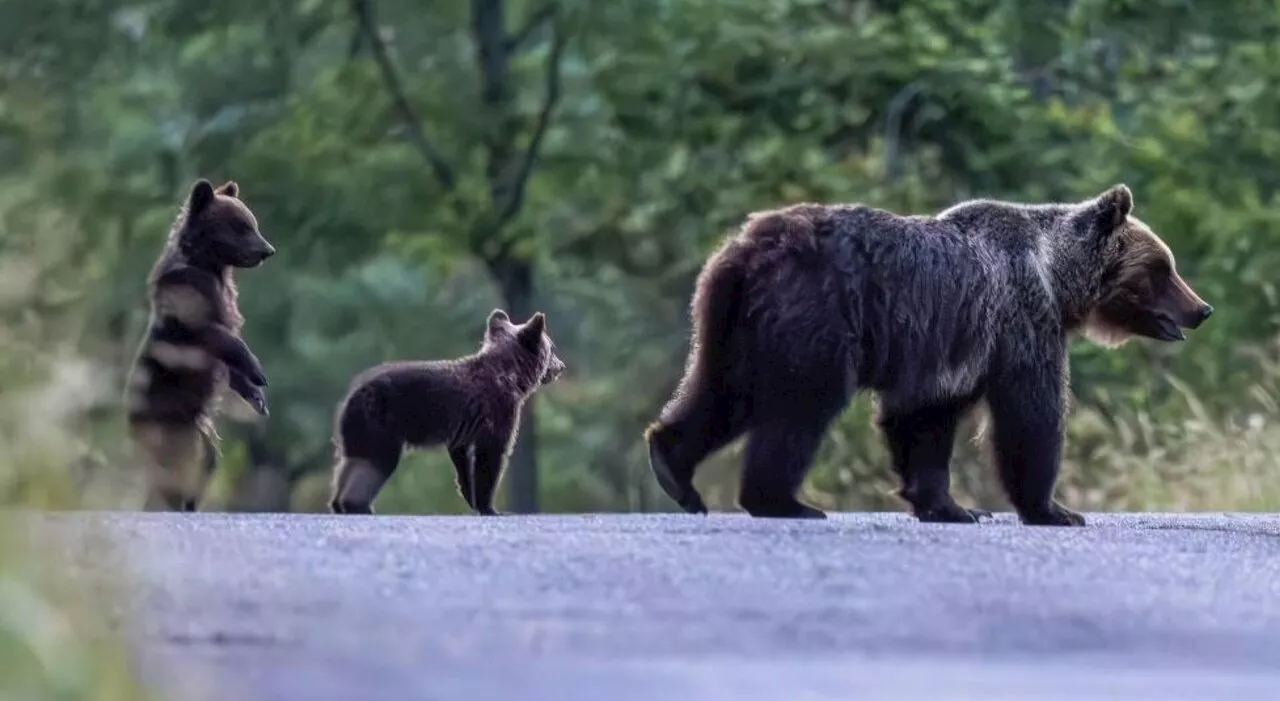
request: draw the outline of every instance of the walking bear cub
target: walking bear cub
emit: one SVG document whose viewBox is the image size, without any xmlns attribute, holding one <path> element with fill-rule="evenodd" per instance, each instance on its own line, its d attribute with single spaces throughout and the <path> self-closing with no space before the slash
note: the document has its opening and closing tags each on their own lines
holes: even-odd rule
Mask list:
<svg viewBox="0 0 1280 701">
<path fill-rule="evenodd" d="M 373 513 L 372 502 L 397 468 L 404 447 L 424 448 L 444 444 L 455 467 L 458 490 L 468 506 L 481 515 L 496 515 L 492 499 L 516 439 L 522 405 L 540 386 L 553 382 L 566 369 L 547 330 L 545 316 L 540 311 L 522 325 L 513 324 L 505 311 L 496 308 L 489 315 L 481 349 L 472 355 L 457 360 L 388 362 L 357 374 L 337 412 L 334 440 L 337 460 L 329 509 L 334 513 Z"/>
<path fill-rule="evenodd" d="M 151 313 L 148 328 L 134 362 L 128 383 L 127 412 L 130 435 L 148 465 L 147 509 L 193 511 L 217 463 L 217 437 L 212 418 L 219 391 L 227 385 L 262 415 L 269 413 L 264 393 L 268 381 L 260 363 L 240 337 L 244 321 L 238 309 L 234 268 L 254 268 L 276 252 L 260 232 L 255 217 L 239 198 L 239 186 L 232 180 L 216 189 L 204 178 L 194 184 L 148 280 Z"/>
<path fill-rule="evenodd" d="M 962 202 L 934 216 L 902 216 L 862 205 L 801 204 L 755 214 L 704 264 L 692 302 L 693 341 L 684 375 L 674 396 L 646 432 L 651 466 L 662 489 L 688 513 L 707 512 L 691 481 L 699 462 L 747 432 L 739 505 L 753 517 L 824 518 L 824 513 L 796 499 L 826 429 L 860 389 L 877 393 L 879 425 L 902 485 L 898 494 L 921 521 L 972 523 L 987 513 L 960 507 L 951 495 L 949 463 L 958 421 L 980 401 L 986 404 L 993 428 L 994 458 L 1003 487 L 1023 524 L 1083 525 L 1084 519 L 1053 499 L 1063 440 L 1068 339 L 1077 334 L 1110 348 L 1138 336 L 1169 342 L 1184 340 L 1183 329 L 1196 329 L 1213 311 L 1178 275 L 1170 249 L 1133 214 L 1133 196 L 1122 184 L 1084 202 L 1027 205 L 985 200 Z"/>
</svg>

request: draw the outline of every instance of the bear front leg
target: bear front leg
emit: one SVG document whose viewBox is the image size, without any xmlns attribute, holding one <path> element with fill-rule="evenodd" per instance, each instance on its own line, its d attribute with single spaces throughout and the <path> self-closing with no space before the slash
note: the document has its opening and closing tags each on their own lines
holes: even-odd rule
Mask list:
<svg viewBox="0 0 1280 701">
<path fill-rule="evenodd" d="M 987 397 L 993 423 L 995 456 L 1002 485 L 1024 525 L 1084 526 L 1083 516 L 1064 507 L 1054 500 L 1053 493 L 1060 466 L 1064 423 L 1064 394 L 1062 368 L 1065 361 L 1065 349 L 1056 348 L 1038 363 L 1022 363 L 1005 369 L 992 381 Z"/>
<path fill-rule="evenodd" d="M 264 390 L 259 386 L 254 386 L 246 375 L 234 367 L 228 366 L 229 379 L 228 383 L 230 388 L 253 408 L 255 412 L 264 417 L 270 415 Z"/>
<path fill-rule="evenodd" d="M 223 327 L 216 325 L 205 328 L 202 333 L 203 345 L 216 357 L 231 369 L 243 373 L 254 386 L 266 387 L 268 382 L 262 365 L 243 340 Z"/>
<path fill-rule="evenodd" d="M 815 456 L 829 422 L 809 417 L 807 419 L 771 420 L 754 427 L 749 434 L 744 457 L 744 466 L 738 501 L 740 507 L 753 518 L 826 519 L 824 511 L 799 501 L 798 494 Z"/>
<path fill-rule="evenodd" d="M 455 468 L 457 489 L 469 508 L 476 510 L 473 486 L 474 482 L 473 473 L 473 457 L 470 444 L 450 445 L 448 451 Z"/>
<path fill-rule="evenodd" d="M 950 464 L 957 428 L 967 402 L 955 402 L 912 410 L 884 409 L 879 423 L 891 456 L 893 467 L 903 483 L 897 494 L 910 505 L 913 516 L 923 522 L 954 523 L 977 523 L 983 517 L 991 517 L 990 511 L 961 507 L 950 494 Z"/>
<path fill-rule="evenodd" d="M 479 515 L 501 515 L 493 506 L 494 496 L 515 441 L 515 431 L 519 415 L 508 417 L 494 417 L 493 429 L 485 435 L 480 436 L 474 443 L 472 487 L 473 491 L 473 507 Z"/>
</svg>

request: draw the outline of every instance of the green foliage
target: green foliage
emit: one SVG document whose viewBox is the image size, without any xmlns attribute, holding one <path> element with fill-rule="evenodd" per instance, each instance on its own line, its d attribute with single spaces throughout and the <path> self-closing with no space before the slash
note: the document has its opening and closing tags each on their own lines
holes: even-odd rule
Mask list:
<svg viewBox="0 0 1280 701">
<path fill-rule="evenodd" d="M 693 279 L 708 252 L 747 212 L 801 200 L 860 201 L 903 212 L 930 212 L 967 197 L 1078 200 L 1125 181 L 1137 194 L 1137 214 L 1167 238 L 1187 279 L 1218 309 L 1212 320 L 1178 347 L 1138 341 L 1117 351 L 1075 347 L 1065 492 L 1090 508 L 1256 508 L 1280 502 L 1272 489 L 1278 296 L 1273 278 L 1280 242 L 1275 161 L 1280 148 L 1277 8 L 1257 1 L 1208 7 L 1184 2 L 953 0 L 811 0 L 501 3 L 505 69 L 487 69 L 473 3 L 317 0 L 48 3 L 0 0 L 0 271 L 35 290 L 5 313 L 8 338 L 89 358 L 117 388 L 146 320 L 143 278 L 193 177 L 235 178 L 281 255 L 239 277 L 247 337 L 271 376 L 269 420 L 224 422 L 225 466 L 211 507 L 324 509 L 333 411 L 354 372 L 386 359 L 457 356 L 476 348 L 488 309 L 523 301 L 545 311 L 571 371 L 538 396 L 534 428 L 544 510 L 667 510 L 647 470 L 640 435 L 678 380 L 688 342 L 687 308 Z M 826 442 L 809 489 L 814 499 L 838 508 L 897 508 L 880 438 L 870 427 L 872 401 L 856 401 Z M 411 455 L 379 503 L 380 511 L 461 511 L 447 456 Z M 107 393 L 78 410 L 88 444 L 125 472 L 116 394 Z M 979 445 L 957 446 L 957 488 L 985 504 L 1003 505 Z M 713 459 L 698 479 L 717 506 L 732 506 L 737 447 Z M 524 152 L 537 141 L 529 177 L 516 179 Z M 8 351 L 0 361 L 24 373 L 24 357 Z M 527 291 L 514 286 L 513 270 L 532 272 Z M 373 20 L 372 34 L 358 20 L 363 6 Z"/>
<path fill-rule="evenodd" d="M 104 456 L 94 449 L 89 417 L 94 408 L 113 399 L 112 374 L 101 362 L 76 347 L 81 336 L 79 285 L 73 276 L 94 273 L 90 267 L 64 265 L 77 257 L 66 248 L 79 232 L 72 217 L 23 184 L 4 179 L 0 184 L 0 371 L 0 509 L 70 509 L 102 505 L 119 494 L 93 488 Z M 84 582 L 68 575 L 62 552 L 90 552 L 105 559 L 119 554 L 119 543 L 107 537 L 32 529 L 30 521 L 5 515 L 0 534 L 0 699 L 138 701 L 151 697 L 135 679 L 130 655 L 110 617 L 130 574 L 127 559 L 114 569 L 120 579 L 107 582 Z"/>
</svg>

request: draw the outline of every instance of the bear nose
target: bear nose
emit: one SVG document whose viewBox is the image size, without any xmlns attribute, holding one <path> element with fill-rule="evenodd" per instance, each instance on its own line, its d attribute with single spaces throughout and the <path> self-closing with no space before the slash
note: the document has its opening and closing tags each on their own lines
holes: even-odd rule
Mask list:
<svg viewBox="0 0 1280 701">
<path fill-rule="evenodd" d="M 1187 323 L 1182 325 L 1186 328 L 1196 329 L 1213 313 L 1213 307 L 1204 303 L 1194 312 L 1190 313 L 1187 319 Z"/>
<path fill-rule="evenodd" d="M 274 255 L 276 251 L 276 249 L 268 243 L 265 247 L 263 253 L 263 258 L 268 258 Z"/>
</svg>

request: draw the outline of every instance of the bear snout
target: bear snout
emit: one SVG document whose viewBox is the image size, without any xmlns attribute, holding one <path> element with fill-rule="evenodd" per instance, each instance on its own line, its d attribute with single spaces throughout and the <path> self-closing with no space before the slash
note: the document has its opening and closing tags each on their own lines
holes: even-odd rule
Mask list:
<svg viewBox="0 0 1280 701">
<path fill-rule="evenodd" d="M 557 357 L 553 357 L 551 362 L 548 366 L 543 378 L 543 384 L 549 383 L 557 379 L 565 371 L 567 366 L 562 360 Z"/>
<path fill-rule="evenodd" d="M 1213 313 L 1213 307 L 1200 298 L 1183 279 L 1175 276 L 1171 304 L 1170 314 L 1181 328 L 1192 329 L 1198 328 Z"/>
<path fill-rule="evenodd" d="M 1179 325 L 1183 328 L 1195 330 L 1213 313 L 1213 308 L 1206 303 L 1201 303 L 1194 308 L 1183 312 L 1179 321 Z"/>
<path fill-rule="evenodd" d="M 260 239 L 259 245 L 247 252 L 244 263 L 245 267 L 256 267 L 260 265 L 276 253 L 276 249 L 268 242 L 264 239 Z"/>
</svg>

